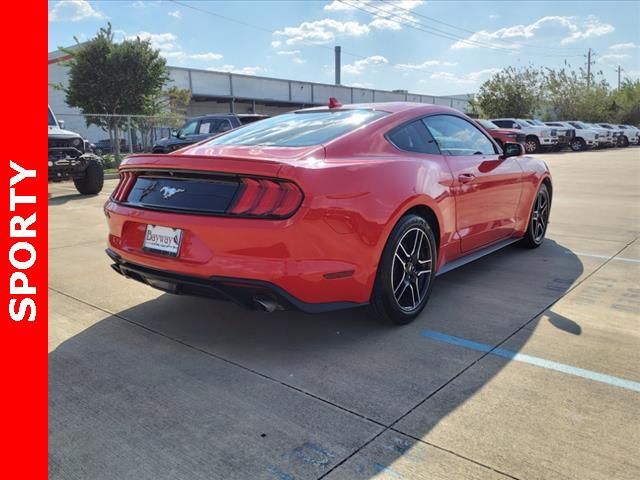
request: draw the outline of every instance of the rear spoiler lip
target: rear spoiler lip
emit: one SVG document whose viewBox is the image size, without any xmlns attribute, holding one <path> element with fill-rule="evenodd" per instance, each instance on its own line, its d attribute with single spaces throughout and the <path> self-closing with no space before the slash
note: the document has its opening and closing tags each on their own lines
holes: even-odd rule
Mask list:
<svg viewBox="0 0 640 480">
<path fill-rule="evenodd" d="M 294 151 L 282 152 L 287 154 L 279 156 L 277 152 L 262 151 L 253 157 L 247 149 L 247 156 L 241 155 L 242 151 L 228 152 L 232 155 L 178 154 L 137 154 L 126 157 L 119 166 L 119 172 L 134 170 L 168 170 L 188 172 L 230 174 L 279 178 L 282 168 L 287 167 L 295 168 L 304 166 L 304 160 L 311 157 L 322 159 L 326 156 L 324 146 L 320 145 L 312 147 L 298 148 Z"/>
</svg>

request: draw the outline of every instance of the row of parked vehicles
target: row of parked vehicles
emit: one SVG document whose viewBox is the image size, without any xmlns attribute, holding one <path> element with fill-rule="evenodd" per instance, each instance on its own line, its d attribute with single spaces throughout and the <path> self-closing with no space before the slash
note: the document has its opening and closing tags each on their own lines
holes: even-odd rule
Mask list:
<svg viewBox="0 0 640 480">
<path fill-rule="evenodd" d="M 630 125 L 620 125 L 605 123 L 588 123 L 574 120 L 545 122 L 535 119 L 500 118 L 487 120 L 477 120 L 491 135 L 501 145 L 507 142 L 517 142 L 523 144 L 527 153 L 538 153 L 544 151 L 560 151 L 566 148 L 576 151 L 583 151 L 592 148 L 627 147 L 631 145 L 640 145 L 640 128 Z"/>
<path fill-rule="evenodd" d="M 501 118 L 486 120 L 477 120 L 501 146 L 508 142 L 515 142 L 523 144 L 527 153 L 538 153 L 544 151 L 560 151 L 567 148 L 577 152 L 593 148 L 626 147 L 640 144 L 640 129 L 631 125 L 618 125 L 606 123 L 595 124 L 578 121 L 561 121 L 545 122 L 535 119 Z M 168 153 L 238 127 L 268 117 L 263 115 L 247 114 L 243 115 L 227 114 L 213 114 L 190 119 L 184 126 L 169 137 L 161 139 L 153 146 L 153 153 Z"/>
<path fill-rule="evenodd" d="M 544 122 L 534 119 L 500 118 L 487 120 L 476 120 L 502 147 L 507 143 L 521 143 L 527 153 L 537 153 L 543 151 L 559 151 L 565 148 L 569 148 L 574 151 L 582 151 L 591 148 L 616 147 L 626 147 L 630 145 L 640 145 L 640 129 L 631 125 L 617 125 L 606 123 L 593 124 L 579 121 L 564 121 Z M 73 180 L 79 192 L 85 194 L 96 194 L 103 188 L 103 168 L 100 156 L 112 152 L 111 143 L 108 139 L 92 145 L 76 133 L 64 130 L 64 125 L 55 116 L 49 107 L 49 181 Z M 172 132 L 170 136 L 160 139 L 152 148 L 152 153 L 169 153 L 236 128 L 267 118 L 269 116 L 254 114 L 210 114 L 189 119 L 181 129 Z M 121 140 L 120 151 L 127 152 L 127 146 L 125 141 Z"/>
</svg>

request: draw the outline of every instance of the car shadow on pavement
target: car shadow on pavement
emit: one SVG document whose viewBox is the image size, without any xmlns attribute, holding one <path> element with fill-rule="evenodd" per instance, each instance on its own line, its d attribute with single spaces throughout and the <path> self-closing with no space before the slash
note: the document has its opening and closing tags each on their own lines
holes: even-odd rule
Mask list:
<svg viewBox="0 0 640 480">
<path fill-rule="evenodd" d="M 89 195 L 76 193 L 74 194 L 70 194 L 57 196 L 53 196 L 49 195 L 48 201 L 48 205 L 51 206 L 63 205 L 71 201 L 80 200 L 85 200 L 92 197 L 97 197 L 101 194 Z"/>
<path fill-rule="evenodd" d="M 360 309 L 313 315 L 291 312 L 267 314 L 212 300 L 163 294 L 158 298 L 106 317 L 64 342 L 49 354 L 49 432 L 50 478 L 88 478 L 151 479 L 178 478 L 299 480 L 323 477 L 368 479 L 385 472 L 394 472 L 398 461 L 412 461 L 414 470 L 428 472 L 432 461 L 461 462 L 459 457 L 422 442 L 441 421 L 481 391 L 511 360 L 482 352 L 429 338 L 424 332 L 434 332 L 494 347 L 508 339 L 508 349 L 517 352 L 526 344 L 546 308 L 562 296 L 583 273 L 583 264 L 570 250 L 549 239 L 542 247 L 534 251 L 511 247 L 438 278 L 426 310 L 415 322 L 402 328 L 376 324 Z M 554 313 L 546 318 L 561 331 L 580 336 L 581 327 L 572 320 Z M 481 442 L 482 432 L 465 433 Z"/>
</svg>

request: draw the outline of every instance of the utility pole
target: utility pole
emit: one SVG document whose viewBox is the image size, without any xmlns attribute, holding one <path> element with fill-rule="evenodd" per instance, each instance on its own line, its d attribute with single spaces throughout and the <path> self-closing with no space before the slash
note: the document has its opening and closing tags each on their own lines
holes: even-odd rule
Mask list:
<svg viewBox="0 0 640 480">
<path fill-rule="evenodd" d="M 593 53 L 591 48 L 588 49 L 587 60 L 587 82 L 588 86 L 590 86 L 591 80 L 591 65 L 595 63 L 596 62 L 591 60 L 592 56 L 592 53 L 595 57 L 595 53 L 594 51 Z"/>
<path fill-rule="evenodd" d="M 618 76 L 618 90 L 620 89 L 621 85 L 621 66 L 619 65 L 617 70 Z"/>
</svg>

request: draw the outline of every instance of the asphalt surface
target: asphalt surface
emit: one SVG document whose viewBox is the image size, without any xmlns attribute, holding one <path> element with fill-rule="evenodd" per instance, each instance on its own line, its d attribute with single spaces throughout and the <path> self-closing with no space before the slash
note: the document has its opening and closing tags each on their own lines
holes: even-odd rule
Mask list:
<svg viewBox="0 0 640 480">
<path fill-rule="evenodd" d="M 217 301 L 168 295 L 113 273 L 104 252 L 107 230 L 101 207 L 117 181 L 108 180 L 101 196 L 80 197 L 70 183 L 50 184 L 49 217 L 49 462 L 51 479 L 401 479 L 640 479 L 640 147 L 626 149 L 543 155 L 554 177 L 554 198 L 547 240 L 537 251 L 511 247 L 437 278 L 428 307 L 413 324 L 399 328 L 381 326 L 357 310 L 318 315 L 284 312 L 269 315 Z"/>
</svg>

